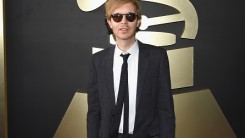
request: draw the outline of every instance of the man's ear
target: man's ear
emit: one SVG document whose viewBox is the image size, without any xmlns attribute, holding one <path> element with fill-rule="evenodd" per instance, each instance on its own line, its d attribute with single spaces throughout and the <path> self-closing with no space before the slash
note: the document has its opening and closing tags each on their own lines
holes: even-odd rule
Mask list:
<svg viewBox="0 0 245 138">
<path fill-rule="evenodd" d="M 110 28 L 112 29 L 112 27 L 110 19 L 107 19 L 107 22 Z"/>
<path fill-rule="evenodd" d="M 139 28 L 141 24 L 141 19 L 138 19 L 137 22 L 137 27 Z"/>
</svg>

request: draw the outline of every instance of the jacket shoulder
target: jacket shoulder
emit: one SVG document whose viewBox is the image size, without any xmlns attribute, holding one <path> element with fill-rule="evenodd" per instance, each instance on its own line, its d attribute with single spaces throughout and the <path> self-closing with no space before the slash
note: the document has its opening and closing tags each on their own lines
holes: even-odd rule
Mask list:
<svg viewBox="0 0 245 138">
<path fill-rule="evenodd" d="M 109 45 L 111 46 L 100 51 L 93 54 L 92 57 L 95 59 L 104 59 L 102 58 L 107 57 L 113 55 L 115 46 L 111 45 Z"/>
<path fill-rule="evenodd" d="M 146 44 L 139 42 L 141 43 L 139 43 L 142 50 L 145 50 L 149 52 L 150 54 L 151 55 L 156 56 L 163 55 L 164 54 L 165 56 L 166 52 L 166 49 L 162 47 L 153 46 L 153 45 Z"/>
</svg>

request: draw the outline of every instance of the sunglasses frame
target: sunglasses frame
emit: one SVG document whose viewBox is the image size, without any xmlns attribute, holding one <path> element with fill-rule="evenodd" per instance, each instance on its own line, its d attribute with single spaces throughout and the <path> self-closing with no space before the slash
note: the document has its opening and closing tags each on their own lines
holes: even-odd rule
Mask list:
<svg viewBox="0 0 245 138">
<path fill-rule="evenodd" d="M 138 18 L 137 14 L 135 13 L 134 13 L 131 12 L 126 14 L 116 13 L 111 15 L 111 19 L 112 18 L 114 22 L 121 22 L 123 18 L 123 16 L 125 16 L 127 20 L 127 21 L 132 22 L 136 20 L 134 19 Z"/>
</svg>

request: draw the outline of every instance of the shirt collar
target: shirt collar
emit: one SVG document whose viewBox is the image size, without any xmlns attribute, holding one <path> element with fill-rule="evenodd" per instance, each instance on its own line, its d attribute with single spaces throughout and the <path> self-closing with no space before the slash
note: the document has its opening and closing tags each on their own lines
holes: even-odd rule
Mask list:
<svg viewBox="0 0 245 138">
<path fill-rule="evenodd" d="M 115 47 L 115 55 L 118 56 L 120 56 L 123 52 L 123 54 L 126 53 L 124 54 L 129 53 L 130 55 L 134 55 L 137 51 L 138 53 L 139 48 L 137 39 L 134 44 L 125 52 L 119 49 L 117 45 Z"/>
</svg>

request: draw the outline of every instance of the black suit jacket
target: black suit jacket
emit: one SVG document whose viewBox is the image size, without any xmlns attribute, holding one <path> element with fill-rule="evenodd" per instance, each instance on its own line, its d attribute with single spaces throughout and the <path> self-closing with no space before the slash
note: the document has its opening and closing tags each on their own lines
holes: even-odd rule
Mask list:
<svg viewBox="0 0 245 138">
<path fill-rule="evenodd" d="M 166 51 L 162 48 L 156 47 L 139 42 L 138 82 L 137 86 L 136 113 L 134 131 L 133 138 L 149 138 L 153 137 L 162 138 L 174 138 L 175 128 L 175 118 L 173 100 L 171 90 L 168 59 Z M 111 131 L 113 116 L 112 112 L 115 105 L 114 87 L 113 78 L 113 60 L 115 45 L 108 48 L 93 55 L 90 70 L 90 75 L 88 83 L 88 103 L 87 126 L 87 130 L 88 138 L 109 138 Z"/>
</svg>

